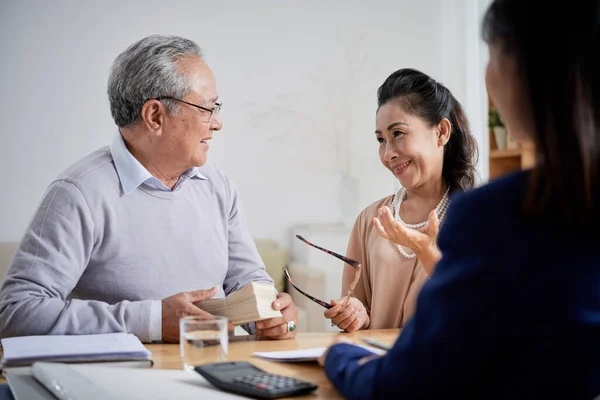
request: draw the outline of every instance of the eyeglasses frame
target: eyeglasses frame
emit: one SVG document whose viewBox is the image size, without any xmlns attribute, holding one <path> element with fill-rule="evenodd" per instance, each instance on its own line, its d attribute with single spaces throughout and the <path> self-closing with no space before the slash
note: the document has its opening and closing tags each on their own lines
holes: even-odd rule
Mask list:
<svg viewBox="0 0 600 400">
<path fill-rule="evenodd" d="M 346 307 L 357 285 L 360 278 L 362 268 L 361 267 L 361 263 L 327 249 L 314 244 L 299 235 L 296 235 L 297 238 L 305 243 L 341 260 L 355 269 L 355 276 L 353 281 L 350 285 L 346 298 L 342 306 L 342 309 Z M 283 271 L 286 273 L 288 281 L 297 291 L 318 304 L 328 309 L 333 307 L 329 304 L 308 294 L 297 287 L 293 282 L 286 267 Z"/>
<path fill-rule="evenodd" d="M 211 112 L 207 122 L 212 122 L 214 117 L 219 113 L 223 105 L 223 102 L 216 103 L 212 109 L 205 107 L 192 103 L 174 97 L 168 96 L 161 96 L 153 99 L 158 101 L 165 100 L 172 100 L 180 102 L 191 106 L 204 111 Z"/>
</svg>

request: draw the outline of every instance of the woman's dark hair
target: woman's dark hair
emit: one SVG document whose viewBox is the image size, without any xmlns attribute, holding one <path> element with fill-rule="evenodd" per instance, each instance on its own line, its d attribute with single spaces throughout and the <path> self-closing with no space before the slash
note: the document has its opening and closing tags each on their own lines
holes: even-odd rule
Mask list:
<svg viewBox="0 0 600 400">
<path fill-rule="evenodd" d="M 477 143 L 471 134 L 468 121 L 460 104 L 447 88 L 427 75 L 415 69 L 400 69 L 390 75 L 378 89 L 378 109 L 391 100 L 398 100 L 407 112 L 426 121 L 432 126 L 437 125 L 442 119 L 447 118 L 451 124 L 451 132 L 449 140 L 444 149 L 444 154 L 442 176 L 452 192 L 457 191 L 468 191 L 474 187 L 476 179 L 476 171 L 475 166 L 478 158 Z"/>
<path fill-rule="evenodd" d="M 518 73 L 517 82 L 523 90 L 523 96 L 532 115 L 534 130 L 531 134 L 536 151 L 536 164 L 531 173 L 525 207 L 528 214 L 541 216 L 562 222 L 584 222 L 593 214 L 598 192 L 598 176 L 600 165 L 600 139 L 598 135 L 600 122 L 600 0 L 580 0 L 567 4 L 559 2 L 516 0 L 494 0 L 485 14 L 482 30 L 484 40 L 505 56 L 515 58 Z"/>
</svg>

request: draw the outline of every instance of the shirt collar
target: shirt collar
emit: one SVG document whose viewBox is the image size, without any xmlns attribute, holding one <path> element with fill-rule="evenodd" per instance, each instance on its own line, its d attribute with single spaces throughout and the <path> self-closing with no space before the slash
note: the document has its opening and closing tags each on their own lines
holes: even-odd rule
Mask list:
<svg viewBox="0 0 600 400">
<path fill-rule="evenodd" d="M 110 150 L 124 193 L 129 194 L 145 182 L 151 180 L 158 180 L 128 151 L 122 136 L 119 131 L 111 144 Z M 208 180 L 200 171 L 200 167 L 194 167 L 183 173 L 190 178 L 196 178 Z"/>
</svg>

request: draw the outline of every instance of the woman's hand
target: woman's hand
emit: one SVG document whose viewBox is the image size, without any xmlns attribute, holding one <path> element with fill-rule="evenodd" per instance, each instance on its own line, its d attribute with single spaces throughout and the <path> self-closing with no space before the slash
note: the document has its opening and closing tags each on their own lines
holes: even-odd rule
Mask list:
<svg viewBox="0 0 600 400">
<path fill-rule="evenodd" d="M 332 320 L 332 324 L 336 325 L 340 328 L 348 332 L 353 332 L 369 325 L 370 319 L 366 309 L 360 300 L 351 296 L 346 307 L 342 307 L 347 297 L 344 297 L 339 300 L 332 300 L 331 303 L 334 307 L 326 310 L 324 314 L 325 318 Z"/>
<path fill-rule="evenodd" d="M 335 340 L 322 354 L 318 359 L 318 363 L 322 366 L 324 366 L 327 355 L 331 346 L 335 345 L 336 344 L 343 343 L 354 344 L 350 340 L 342 336 L 338 336 Z"/>
<path fill-rule="evenodd" d="M 395 243 L 409 248 L 414 251 L 418 258 L 422 263 L 428 275 L 432 274 L 436 263 L 441 259 L 441 253 L 436 243 L 439 230 L 439 220 L 436 211 L 432 210 L 429 215 L 428 221 L 428 225 L 419 229 L 412 229 L 407 227 L 395 220 L 390 209 L 384 206 L 379 209 L 379 217 L 375 217 L 373 220 L 375 227 L 381 236 Z"/>
<path fill-rule="evenodd" d="M 338 336 L 335 340 L 322 354 L 318 359 L 318 363 L 323 367 L 325 364 L 328 353 L 332 346 L 336 344 L 344 343 L 351 344 L 355 344 L 350 340 L 342 336 Z M 372 354 L 359 359 L 358 365 L 363 365 L 368 362 L 378 358 L 383 357 L 383 354 Z"/>
</svg>

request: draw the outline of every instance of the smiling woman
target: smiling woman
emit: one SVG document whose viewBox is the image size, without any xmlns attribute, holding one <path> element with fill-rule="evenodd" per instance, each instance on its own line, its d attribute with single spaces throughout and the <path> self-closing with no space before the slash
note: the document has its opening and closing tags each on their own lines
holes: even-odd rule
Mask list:
<svg viewBox="0 0 600 400">
<path fill-rule="evenodd" d="M 349 331 L 361 329 L 400 328 L 413 315 L 416 299 L 421 287 L 433 271 L 433 266 L 439 257 L 436 241 L 438 226 L 444 218 L 452 193 L 469 190 L 474 186 L 477 146 L 461 106 L 447 88 L 422 72 L 412 69 L 401 69 L 390 75 L 379 89 L 375 135 L 382 164 L 400 181 L 402 187 L 396 194 L 380 200 L 365 208 L 356 220 L 347 250 L 347 257 L 359 261 L 363 266 L 363 274 L 346 308 L 344 299 L 332 302 L 335 306 L 325 312 L 325 316 L 342 329 Z M 383 229 L 377 217 L 398 221 L 401 231 L 396 235 Z M 346 264 L 342 286 L 342 297 L 346 293 L 355 275 L 352 267 Z"/>
</svg>

